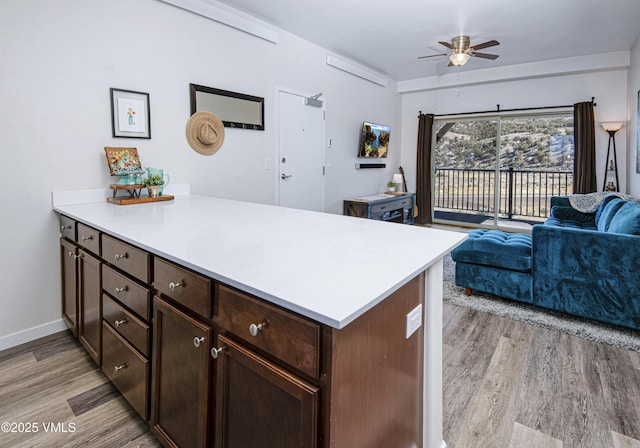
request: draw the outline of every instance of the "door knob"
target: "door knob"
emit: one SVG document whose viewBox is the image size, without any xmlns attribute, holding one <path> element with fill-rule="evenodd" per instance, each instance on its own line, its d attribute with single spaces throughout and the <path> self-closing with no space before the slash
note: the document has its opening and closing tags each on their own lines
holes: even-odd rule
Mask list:
<svg viewBox="0 0 640 448">
<path fill-rule="evenodd" d="M 282 179 L 284 180 L 292 177 L 292 175 L 290 175 L 282 174 L 281 176 L 281 180 Z"/>
</svg>

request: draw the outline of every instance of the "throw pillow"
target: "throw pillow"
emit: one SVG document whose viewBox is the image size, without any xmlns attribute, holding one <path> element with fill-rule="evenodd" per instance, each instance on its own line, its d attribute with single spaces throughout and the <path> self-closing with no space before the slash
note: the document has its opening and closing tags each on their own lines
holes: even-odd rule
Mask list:
<svg viewBox="0 0 640 448">
<path fill-rule="evenodd" d="M 640 235 L 640 203 L 634 202 L 626 201 L 617 211 L 611 220 L 607 231 L 613 233 L 620 233 L 634 235 Z"/>
<path fill-rule="evenodd" d="M 596 215 L 596 222 L 598 231 L 606 232 L 609 228 L 610 223 L 613 218 L 621 207 L 628 201 L 615 197 L 610 197 L 607 201 L 602 203 Z"/>
</svg>

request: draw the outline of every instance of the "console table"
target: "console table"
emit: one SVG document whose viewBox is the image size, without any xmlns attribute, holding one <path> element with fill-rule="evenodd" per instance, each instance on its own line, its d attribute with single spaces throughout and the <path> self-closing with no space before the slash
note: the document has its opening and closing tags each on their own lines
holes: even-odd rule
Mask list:
<svg viewBox="0 0 640 448">
<path fill-rule="evenodd" d="M 414 224 L 414 215 L 415 193 L 393 194 L 383 194 L 376 195 L 353 199 L 348 199 L 343 201 L 343 214 L 350 216 L 361 217 L 371 219 L 397 222 L 407 224 Z"/>
</svg>

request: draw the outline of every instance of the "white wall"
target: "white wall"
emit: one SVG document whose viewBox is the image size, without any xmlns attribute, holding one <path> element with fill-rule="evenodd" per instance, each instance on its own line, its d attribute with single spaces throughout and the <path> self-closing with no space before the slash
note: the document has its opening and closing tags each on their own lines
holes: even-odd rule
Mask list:
<svg viewBox="0 0 640 448">
<path fill-rule="evenodd" d="M 631 50 L 631 64 L 628 75 L 628 109 L 626 134 L 629 141 L 627 159 L 629 162 L 627 166 L 628 184 L 628 192 L 635 197 L 640 197 L 640 174 L 637 173 L 640 166 L 640 151 L 638 151 L 638 111 L 639 107 L 638 100 L 638 93 L 640 90 L 640 36 L 635 43 Z"/>
<path fill-rule="evenodd" d="M 608 140 L 608 134 L 597 124 L 602 121 L 624 121 L 627 114 L 627 69 L 616 69 L 614 70 L 527 79 L 453 87 L 403 94 L 402 109 L 402 165 L 407 167 L 408 175 L 414 185 L 416 160 L 417 131 L 418 125 L 417 115 L 420 110 L 424 113 L 446 114 L 492 110 L 499 104 L 501 109 L 572 105 L 577 102 L 588 101 L 595 97 L 596 140 L 598 188 L 602 187 Z M 621 190 L 625 193 L 627 157 L 627 147 L 626 134 L 620 131 L 616 136 L 616 142 Z"/>
<path fill-rule="evenodd" d="M 391 177 L 400 159 L 400 132 L 393 133 L 387 170 L 355 170 L 359 128 L 364 119 L 399 126 L 400 99 L 393 81 L 385 88 L 325 65 L 328 51 L 281 31 L 279 43 L 274 44 L 155 0 L 87 0 L 83 1 L 63 0 L 3 0 L 0 5 L 0 97 L 3 105 L 0 119 L 3 171 L 1 183 L 4 221 L 0 305 L 0 349 L 3 337 L 60 319 L 60 293 L 57 222 L 50 203 L 50 191 L 103 188 L 110 183 L 103 147 L 108 146 L 137 146 L 144 166 L 163 167 L 174 183 L 190 183 L 194 193 L 265 203 L 277 203 L 276 170 L 264 170 L 264 159 L 277 156 L 275 94 L 277 86 L 311 94 L 322 92 L 327 105 L 326 129 L 335 144 L 327 150 L 326 211 L 340 213 L 343 198 L 379 192 Z M 184 133 L 189 114 L 189 82 L 265 97 L 266 131 L 227 129 L 224 146 L 212 157 L 201 156 L 189 148 Z M 152 140 L 111 138 L 109 87 L 150 93 Z"/>
</svg>

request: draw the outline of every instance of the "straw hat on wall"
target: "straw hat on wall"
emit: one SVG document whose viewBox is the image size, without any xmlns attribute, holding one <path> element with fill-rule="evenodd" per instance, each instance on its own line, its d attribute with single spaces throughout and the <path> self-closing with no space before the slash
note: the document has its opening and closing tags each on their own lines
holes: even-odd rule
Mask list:
<svg viewBox="0 0 640 448">
<path fill-rule="evenodd" d="M 225 134 L 223 122 L 213 113 L 206 111 L 200 111 L 193 114 L 188 121 L 186 128 L 186 135 L 189 145 L 198 153 L 204 155 L 212 155 L 222 146 Z"/>
</svg>

